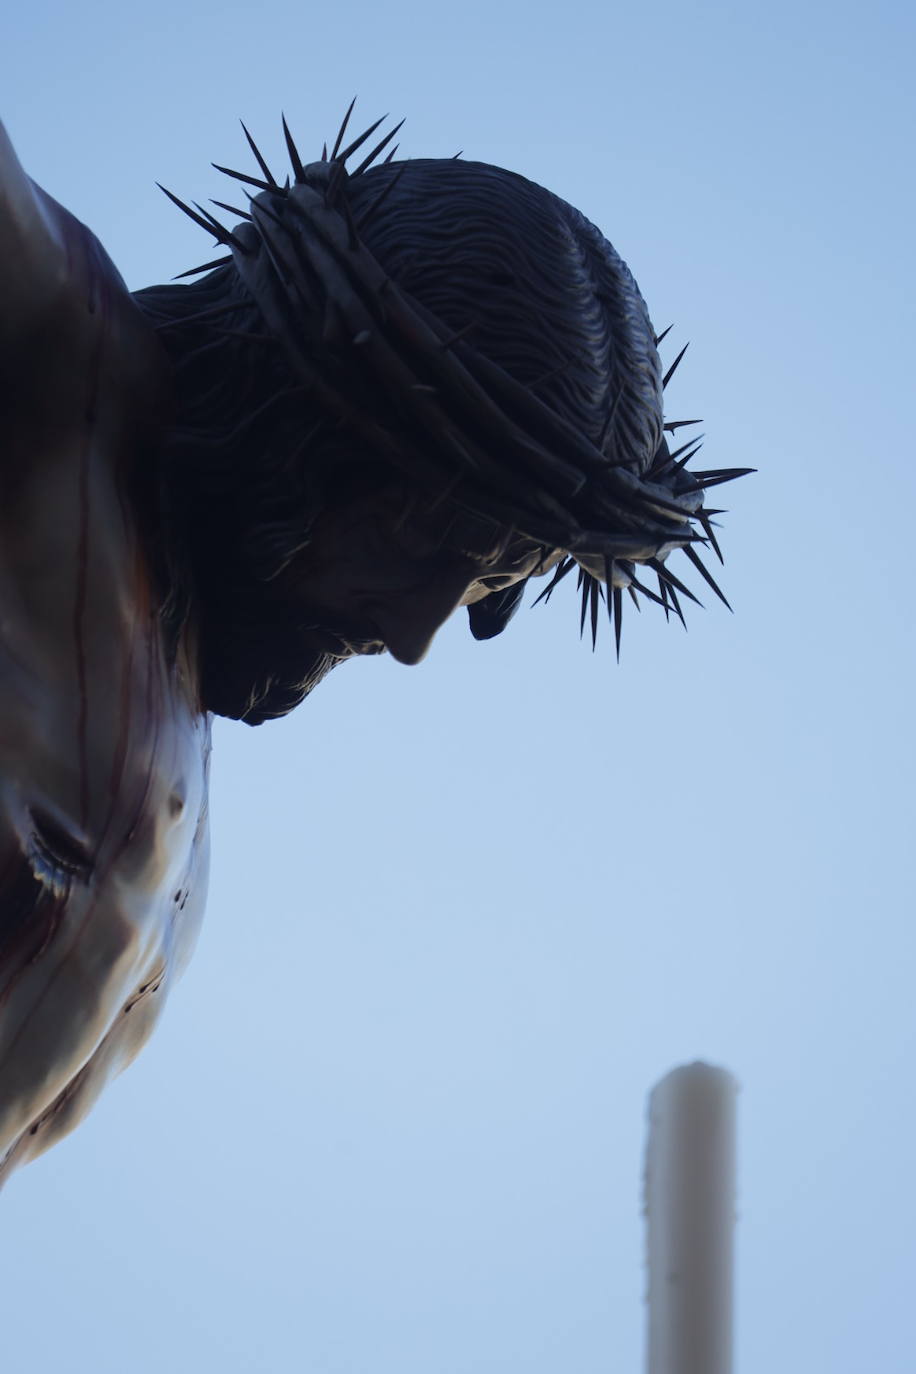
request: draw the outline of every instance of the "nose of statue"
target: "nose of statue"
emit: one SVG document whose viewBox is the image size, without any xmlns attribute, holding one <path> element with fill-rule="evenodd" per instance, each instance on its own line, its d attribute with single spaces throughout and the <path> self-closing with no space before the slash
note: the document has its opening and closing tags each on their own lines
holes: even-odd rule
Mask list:
<svg viewBox="0 0 916 1374">
<path fill-rule="evenodd" d="M 393 658 L 406 665 L 417 665 L 425 656 L 437 631 L 461 603 L 475 578 L 463 558 L 458 566 L 437 572 L 426 581 L 373 607 L 373 612 L 380 635 Z"/>
</svg>

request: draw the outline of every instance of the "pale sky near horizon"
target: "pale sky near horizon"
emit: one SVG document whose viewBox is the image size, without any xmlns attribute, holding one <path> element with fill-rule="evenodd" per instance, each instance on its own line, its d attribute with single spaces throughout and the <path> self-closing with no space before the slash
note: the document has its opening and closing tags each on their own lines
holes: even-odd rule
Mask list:
<svg viewBox="0 0 916 1374">
<path fill-rule="evenodd" d="M 70 1139 L 14 1176 L 0 1199 L 0 1325 L 4 1370 L 346 1374 L 631 1374 L 641 1368 L 643 1333 L 640 1180 L 646 1094 L 671 1066 L 702 1056 L 739 1078 L 738 1370 L 743 1374 L 911 1374 L 916 1365 L 909 1307 L 916 1277 L 913 938 L 911 512 L 916 494 L 907 418 L 913 346 L 913 11 L 901 3 L 656 6 L 480 4 L 440 9 L 411 0 L 315 10 L 285 3 L 130 6 L 36 1 L 7 20 L 0 111 L 29 174 L 95 230 L 132 289 L 166 279 L 209 256 L 209 241 L 163 199 L 157 179 L 186 199 L 233 198 L 209 162 L 248 166 L 239 117 L 281 162 L 280 110 L 315 156 L 355 92 L 362 121 L 405 115 L 403 156 L 464 156 L 513 168 L 567 198 L 595 221 L 631 266 L 659 329 L 674 321 L 667 358 L 692 341 L 670 393 L 670 414 L 704 417 L 705 464 L 759 469 L 725 492 L 723 585 L 735 615 L 702 594 L 686 635 L 650 608 L 626 624 L 619 668 L 607 635 L 594 654 L 579 640 L 573 592 L 520 615 L 500 640 L 476 645 L 458 616 L 417 669 L 382 659 L 343 666 L 288 720 L 254 730 L 220 721 L 214 733 L 212 890 L 200 948 L 149 1046 Z"/>
</svg>

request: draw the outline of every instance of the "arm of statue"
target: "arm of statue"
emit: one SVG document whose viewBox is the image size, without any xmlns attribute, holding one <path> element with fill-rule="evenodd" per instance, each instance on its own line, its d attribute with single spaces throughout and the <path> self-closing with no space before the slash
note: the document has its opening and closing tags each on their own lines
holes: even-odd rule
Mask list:
<svg viewBox="0 0 916 1374">
<path fill-rule="evenodd" d="M 3 134 L 0 212 L 0 405 L 3 439 L 0 462 L 0 1179 L 73 1128 L 110 1076 L 128 1063 L 150 1032 L 170 985 L 190 955 L 202 913 L 206 876 L 206 773 L 209 725 L 201 707 L 192 626 L 177 647 L 165 643 L 158 611 L 159 588 L 150 565 L 142 476 L 156 465 L 168 381 L 158 343 L 94 234 L 26 178 Z"/>
</svg>

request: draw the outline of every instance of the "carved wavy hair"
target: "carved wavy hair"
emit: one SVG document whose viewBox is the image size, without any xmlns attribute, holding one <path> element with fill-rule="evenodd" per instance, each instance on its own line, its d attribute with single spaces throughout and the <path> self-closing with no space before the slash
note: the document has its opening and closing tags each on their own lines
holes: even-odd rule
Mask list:
<svg viewBox="0 0 916 1374">
<path fill-rule="evenodd" d="M 448 485 L 450 499 L 554 548 L 581 549 L 580 566 L 597 558 L 611 604 L 613 554 L 637 558 L 632 511 L 623 511 L 623 533 L 612 523 L 622 498 L 603 512 L 603 536 L 585 536 L 601 503 L 577 484 L 564 505 L 510 464 L 494 478 L 449 473 L 427 429 L 422 435 L 381 375 L 354 362 L 354 347 L 369 336 L 343 339 L 334 311 L 298 307 L 305 334 L 292 361 L 284 330 L 272 325 L 270 292 L 260 284 L 267 270 L 275 293 L 279 278 L 270 233 L 290 203 L 254 149 L 268 182 L 235 174 L 264 190 L 234 232 L 222 231 L 234 254 L 195 283 L 151 287 L 134 296 L 161 338 L 174 366 L 174 416 L 161 463 L 161 507 L 166 595 L 163 614 L 174 633 L 191 613 L 200 630 L 204 706 L 253 724 L 286 713 L 299 703 L 337 660 L 302 648 L 294 607 L 280 605 L 270 590 L 274 579 L 309 541 L 311 526 L 329 501 L 379 480 L 414 450 L 429 460 L 429 471 L 406 458 L 409 474 L 436 499 Z M 352 246 L 364 249 L 420 314 L 454 339 L 454 350 L 491 385 L 510 378 L 566 436 L 575 434 L 610 467 L 640 477 L 674 471 L 670 492 L 700 491 L 669 458 L 662 431 L 661 370 L 648 314 L 629 271 L 609 243 L 575 208 L 520 176 L 488 165 L 450 160 L 388 162 L 347 179 L 345 213 Z M 499 631 L 517 604 L 520 587 L 471 607 L 472 628 L 479 638 Z M 332 358 L 333 388 L 309 380 L 309 356 Z M 671 546 L 686 544 L 684 512 L 678 508 Z M 294 159 L 298 182 L 311 174 Z M 651 519 L 668 519 L 662 500 Z M 590 598 L 595 623 L 598 581 Z M 665 588 L 683 585 L 665 575 Z M 653 549 L 665 543 L 655 530 Z"/>
</svg>

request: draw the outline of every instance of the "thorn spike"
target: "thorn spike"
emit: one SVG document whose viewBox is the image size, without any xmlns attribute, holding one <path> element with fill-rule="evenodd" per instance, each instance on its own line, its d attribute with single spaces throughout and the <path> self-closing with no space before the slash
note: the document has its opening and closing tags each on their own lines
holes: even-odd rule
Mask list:
<svg viewBox="0 0 916 1374">
<path fill-rule="evenodd" d="M 675 462 L 684 453 L 695 445 L 699 445 L 706 436 L 702 435 L 687 441 L 678 448 L 669 454 L 669 462 Z"/>
<path fill-rule="evenodd" d="M 724 565 L 724 558 L 722 554 L 714 532 L 712 521 L 708 513 L 701 507 L 696 513 L 696 517 L 701 524 L 708 540 L 720 563 Z"/>
<path fill-rule="evenodd" d="M 331 154 L 330 160 L 333 161 L 337 159 L 338 153 L 349 122 L 350 117 L 355 106 L 357 97 L 355 95 L 349 105 L 339 129 Z"/>
<path fill-rule="evenodd" d="M 702 441 L 703 435 L 691 445 L 684 445 L 688 450 L 684 455 L 674 466 L 680 470 L 683 470 L 689 462 L 693 459 L 703 446 Z"/>
<path fill-rule="evenodd" d="M 660 576 L 656 573 L 660 596 L 665 614 L 666 622 L 670 622 L 670 612 L 669 591 L 668 586 Z"/>
<path fill-rule="evenodd" d="M 259 150 L 244 122 L 240 120 L 241 126 L 251 150 L 256 159 L 265 179 L 272 187 L 276 188 L 277 184 L 265 160 Z"/>
<path fill-rule="evenodd" d="M 405 121 L 403 118 L 376 146 L 371 153 L 367 155 L 351 175 L 356 176 L 362 174 L 397 134 Z"/>
<path fill-rule="evenodd" d="M 227 203 L 211 198 L 211 203 L 219 207 L 248 221 L 252 221 L 253 217 L 249 212 Z"/>
<path fill-rule="evenodd" d="M 208 211 L 197 202 L 193 202 L 195 208 L 205 219 L 211 227 L 211 231 L 222 242 L 228 246 L 230 245 L 244 252 L 244 246 L 240 240 Z"/>
<path fill-rule="evenodd" d="M 687 626 L 675 589 L 669 583 L 668 590 L 668 595 L 670 598 L 673 610 L 678 617 L 686 633 Z"/>
<path fill-rule="evenodd" d="M 680 351 L 663 378 L 662 385 L 663 390 L 667 387 L 689 346 L 689 340 Z"/>
<path fill-rule="evenodd" d="M 679 578 L 668 569 L 666 565 L 656 558 L 647 560 L 647 566 L 651 567 L 661 578 L 668 582 L 669 588 L 674 588 L 696 604 L 702 606 L 699 600 Z"/>
<path fill-rule="evenodd" d="M 690 545 L 685 545 L 682 550 L 696 568 L 700 574 L 727 608 L 731 611 L 732 609 L 728 601 L 694 549 Z"/>
<path fill-rule="evenodd" d="M 658 596 L 649 588 L 639 581 L 635 575 L 635 572 L 631 571 L 629 575 L 632 589 L 641 593 L 648 599 L 664 606 L 662 598 Z"/>
<path fill-rule="evenodd" d="M 270 191 L 277 188 L 272 186 L 268 182 L 234 170 L 215 163 L 210 163 L 216 170 L 234 179 L 263 191 Z"/>
<path fill-rule="evenodd" d="M 386 113 L 376 121 L 346 148 L 333 159 L 343 163 L 375 132 L 388 116 Z"/>
<path fill-rule="evenodd" d="M 607 591 L 606 602 L 609 620 L 613 624 L 613 611 L 612 592 L 615 567 L 615 561 L 605 554 L 604 562 L 605 574 L 605 582 Z"/>
<path fill-rule="evenodd" d="M 233 260 L 231 256 L 226 256 L 208 262 L 192 269 L 189 269 L 176 275 L 172 280 L 178 280 L 231 264 Z"/>
<path fill-rule="evenodd" d="M 566 556 L 558 565 L 554 571 L 550 582 L 536 599 L 533 605 L 537 605 L 541 600 L 548 601 L 554 589 L 565 576 L 576 566 L 575 561 L 572 557 Z"/>
<path fill-rule="evenodd" d="M 755 472 L 753 468 L 699 471 L 692 474 L 697 480 L 698 485 L 704 489 L 731 481 Z"/>
<path fill-rule="evenodd" d="M 281 115 L 283 132 L 296 183 L 304 182 L 304 168 L 284 115 Z"/>
<path fill-rule="evenodd" d="M 194 210 L 186 204 L 170 191 L 159 183 L 156 183 L 166 196 L 184 213 L 202 228 L 223 243 L 232 246 L 241 247 L 240 242 L 213 217 L 199 206 Z"/>
</svg>

